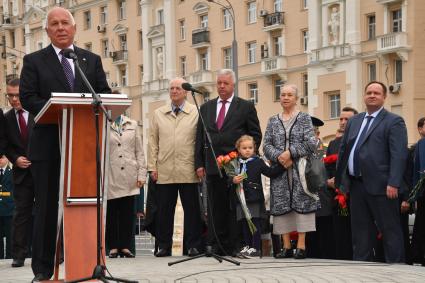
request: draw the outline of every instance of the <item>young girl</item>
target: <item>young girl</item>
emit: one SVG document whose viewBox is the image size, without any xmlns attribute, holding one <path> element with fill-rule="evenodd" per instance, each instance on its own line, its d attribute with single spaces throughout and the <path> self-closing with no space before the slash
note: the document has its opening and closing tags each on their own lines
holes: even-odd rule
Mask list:
<svg viewBox="0 0 425 283">
<path fill-rule="evenodd" d="M 270 177 L 276 176 L 282 173 L 284 169 L 281 165 L 270 168 L 264 161 L 255 154 L 255 143 L 253 137 L 246 135 L 244 135 L 237 140 L 236 145 L 239 154 L 240 174 L 236 176 L 232 180 L 234 184 L 243 184 L 244 193 L 248 208 L 251 214 L 253 222 L 257 229 L 255 233 L 251 234 L 240 203 L 238 203 L 236 212 L 238 221 L 242 221 L 242 231 L 244 246 L 240 252 L 244 256 L 260 256 L 261 234 L 261 219 L 266 217 L 265 212 L 264 196 L 261 179 L 261 174 Z M 246 173 L 247 177 L 244 180 L 243 173 Z"/>
</svg>

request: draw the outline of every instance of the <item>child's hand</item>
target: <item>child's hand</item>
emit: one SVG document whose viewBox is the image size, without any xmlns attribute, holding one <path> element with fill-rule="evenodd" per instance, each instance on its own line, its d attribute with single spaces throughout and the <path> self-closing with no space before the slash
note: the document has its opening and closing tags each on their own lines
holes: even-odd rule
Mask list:
<svg viewBox="0 0 425 283">
<path fill-rule="evenodd" d="M 242 182 L 244 178 L 242 175 L 238 175 L 234 177 L 233 178 L 233 182 L 234 184 L 238 184 Z"/>
</svg>

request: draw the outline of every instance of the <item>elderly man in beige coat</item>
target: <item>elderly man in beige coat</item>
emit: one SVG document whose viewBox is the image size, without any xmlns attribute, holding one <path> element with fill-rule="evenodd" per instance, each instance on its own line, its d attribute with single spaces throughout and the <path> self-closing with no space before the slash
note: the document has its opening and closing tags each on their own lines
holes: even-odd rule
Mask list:
<svg viewBox="0 0 425 283">
<path fill-rule="evenodd" d="M 170 256 L 171 254 L 174 218 L 178 192 L 179 193 L 184 211 L 184 233 L 189 256 L 199 255 L 198 249 L 201 241 L 201 219 L 199 201 L 198 184 L 199 180 L 195 172 L 194 163 L 194 150 L 198 115 L 196 107 L 186 101 L 187 92 L 181 87 L 185 80 L 181 78 L 175 78 L 170 83 L 169 91 L 171 102 L 159 108 L 154 112 L 149 130 L 148 153 L 148 169 L 150 176 L 156 184 L 158 203 L 157 223 L 161 223 L 156 228 L 156 239 L 158 243 L 159 249 L 155 256 L 159 257 Z"/>
</svg>

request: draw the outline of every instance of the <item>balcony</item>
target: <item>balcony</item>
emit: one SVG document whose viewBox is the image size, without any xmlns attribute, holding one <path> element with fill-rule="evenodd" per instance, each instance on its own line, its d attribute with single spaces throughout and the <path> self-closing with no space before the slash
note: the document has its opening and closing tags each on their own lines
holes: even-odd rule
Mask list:
<svg viewBox="0 0 425 283">
<path fill-rule="evenodd" d="M 400 0 L 377 0 L 375 1 L 379 4 L 390 4 L 400 2 Z"/>
<path fill-rule="evenodd" d="M 407 33 L 401 32 L 397 33 L 393 33 L 387 34 L 381 36 L 377 36 L 377 53 L 380 54 L 397 53 L 397 55 L 401 58 L 405 60 L 407 60 L 407 51 L 411 49 L 410 48 L 407 43 Z"/>
<path fill-rule="evenodd" d="M 192 31 L 192 47 L 196 48 L 200 48 L 209 46 L 210 44 L 209 30 L 207 28 L 203 28 L 201 29 L 197 29 Z"/>
<path fill-rule="evenodd" d="M 128 51 L 126 50 L 118 50 L 120 51 L 116 51 L 110 52 L 110 57 L 111 55 L 114 64 L 122 64 L 127 63 L 128 59 Z"/>
<path fill-rule="evenodd" d="M 312 50 L 309 59 L 310 63 L 315 63 L 323 61 L 328 61 L 332 60 L 343 59 L 346 57 L 353 56 L 354 52 L 350 44 L 343 44 L 341 45 L 329 46 L 318 49 Z"/>
<path fill-rule="evenodd" d="M 285 56 L 277 56 L 275 57 L 262 59 L 261 64 L 261 73 L 265 75 L 271 75 L 279 73 L 286 69 L 287 69 L 287 60 Z"/>
<path fill-rule="evenodd" d="M 190 74 L 189 77 L 189 82 L 194 85 L 197 86 L 202 86 L 209 85 L 214 83 L 213 78 L 213 73 L 210 71 L 205 70 L 201 70 Z"/>
<path fill-rule="evenodd" d="M 284 13 L 282 12 L 277 12 L 269 14 L 268 14 L 264 16 L 264 25 L 263 30 L 266 31 L 270 31 L 279 30 L 283 28 L 284 22 Z"/>
<path fill-rule="evenodd" d="M 148 81 L 144 82 L 143 87 L 143 93 L 146 94 L 156 94 L 158 95 L 167 91 L 169 87 L 169 83 L 168 79 L 155 79 L 157 80 Z"/>
</svg>

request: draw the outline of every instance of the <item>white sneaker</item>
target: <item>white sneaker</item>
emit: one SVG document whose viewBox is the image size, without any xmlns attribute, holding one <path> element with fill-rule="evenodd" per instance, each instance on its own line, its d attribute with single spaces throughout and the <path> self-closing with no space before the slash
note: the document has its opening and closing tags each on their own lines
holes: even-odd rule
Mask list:
<svg viewBox="0 0 425 283">
<path fill-rule="evenodd" d="M 249 246 L 244 246 L 240 251 L 241 255 L 242 254 L 246 253 L 249 249 Z"/>
<path fill-rule="evenodd" d="M 252 257 L 258 257 L 260 254 L 260 252 L 254 248 L 249 248 L 244 254 L 245 256 Z"/>
</svg>

